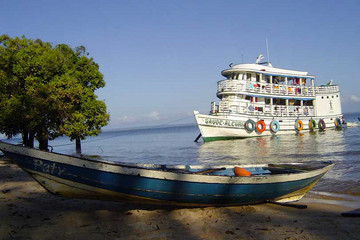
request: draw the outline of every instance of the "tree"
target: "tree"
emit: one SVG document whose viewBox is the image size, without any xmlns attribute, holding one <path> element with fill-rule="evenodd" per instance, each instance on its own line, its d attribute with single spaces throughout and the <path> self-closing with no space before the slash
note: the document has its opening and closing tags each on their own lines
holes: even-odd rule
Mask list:
<svg viewBox="0 0 360 240">
<path fill-rule="evenodd" d="M 94 92 L 99 88 L 104 87 L 105 83 L 96 63 L 87 54 L 84 47 L 80 47 L 73 49 L 64 44 L 54 46 L 38 39 L 34 40 L 26 39 L 25 37 L 13 39 L 4 34 L 0 38 L 0 132 L 10 137 L 18 134 L 22 135 L 24 145 L 33 147 L 35 138 L 39 143 L 39 149 L 48 150 L 48 140 L 65 134 L 72 139 L 83 139 L 87 136 L 99 134 L 101 127 L 106 125 L 109 119 L 104 102 L 98 100 Z"/>
<path fill-rule="evenodd" d="M 69 136 L 71 140 L 76 140 L 76 152 L 81 153 L 81 140 L 88 136 L 94 136 L 99 134 L 102 126 L 106 125 L 109 119 L 109 115 L 106 112 L 106 106 L 104 102 L 96 99 L 95 90 L 105 86 L 105 82 L 103 80 L 103 75 L 98 71 L 99 66 L 92 59 L 87 57 L 89 55 L 86 51 L 85 47 L 81 46 L 76 48 L 75 51 L 70 48 L 66 45 L 58 45 L 58 49 L 69 59 L 72 59 L 72 65 L 70 73 L 70 76 L 74 77 L 80 85 L 80 94 L 76 95 L 77 97 L 72 107 L 72 114 L 66 118 L 59 130 L 60 133 Z"/>
</svg>

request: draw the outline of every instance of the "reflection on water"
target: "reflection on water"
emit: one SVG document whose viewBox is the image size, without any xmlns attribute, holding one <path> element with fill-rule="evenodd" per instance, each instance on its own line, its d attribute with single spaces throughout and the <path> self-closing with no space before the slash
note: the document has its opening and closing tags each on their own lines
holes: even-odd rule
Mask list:
<svg viewBox="0 0 360 240">
<path fill-rule="evenodd" d="M 329 131 L 325 133 L 306 133 L 294 135 L 286 135 L 245 139 L 229 141 L 219 141 L 202 144 L 199 148 L 199 161 L 205 163 L 210 163 L 214 161 L 221 163 L 252 163 L 275 162 L 315 161 L 328 160 L 339 161 L 343 160 L 343 156 L 338 154 L 329 158 L 330 152 L 334 153 L 345 152 L 344 131 Z"/>
</svg>

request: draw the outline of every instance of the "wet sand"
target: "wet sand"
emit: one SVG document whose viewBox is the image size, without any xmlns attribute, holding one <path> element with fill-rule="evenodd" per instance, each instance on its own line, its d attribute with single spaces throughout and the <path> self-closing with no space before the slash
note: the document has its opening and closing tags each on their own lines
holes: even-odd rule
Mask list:
<svg viewBox="0 0 360 240">
<path fill-rule="evenodd" d="M 136 205 L 125 203 L 75 199 L 68 199 L 52 195 L 45 190 L 26 173 L 6 158 L 0 158 L 0 240 L 15 239 L 85 239 L 89 240 L 100 239 L 229 239 L 350 239 L 360 239 L 360 218 L 341 217 L 341 213 L 352 209 L 346 206 L 326 204 L 321 202 L 311 203 L 311 199 L 305 199 L 300 202 L 309 204 L 307 209 L 299 209 L 270 204 L 233 207 L 181 208 L 170 208 L 158 206 Z"/>
</svg>

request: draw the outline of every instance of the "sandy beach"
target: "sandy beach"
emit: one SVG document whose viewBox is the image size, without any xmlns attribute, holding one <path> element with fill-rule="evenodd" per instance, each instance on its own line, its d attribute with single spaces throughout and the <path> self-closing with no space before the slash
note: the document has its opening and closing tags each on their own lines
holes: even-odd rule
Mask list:
<svg viewBox="0 0 360 240">
<path fill-rule="evenodd" d="M 50 194 L 11 161 L 3 157 L 0 160 L 0 240 L 15 239 L 85 239 L 89 240 L 100 239 L 225 239 L 344 239 L 360 239 L 360 218 L 342 217 L 341 213 L 352 209 L 346 206 L 321 203 L 308 203 L 309 199 L 304 199 L 300 203 L 309 205 L 307 209 L 299 209 L 271 204 L 231 207 L 183 208 L 173 208 L 158 206 L 134 205 L 127 203 L 77 199 L 68 199 Z"/>
</svg>

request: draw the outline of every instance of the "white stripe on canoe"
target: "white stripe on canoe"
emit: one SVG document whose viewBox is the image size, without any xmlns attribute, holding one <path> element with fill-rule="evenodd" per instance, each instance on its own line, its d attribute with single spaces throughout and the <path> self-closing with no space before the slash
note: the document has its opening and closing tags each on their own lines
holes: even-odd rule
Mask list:
<svg viewBox="0 0 360 240">
<path fill-rule="evenodd" d="M 297 173 L 269 175 L 255 176 L 248 177 L 228 176 L 205 175 L 170 172 L 160 170 L 144 169 L 146 167 L 160 166 L 161 165 L 145 164 L 126 164 L 127 166 L 121 163 L 117 163 L 108 161 L 100 161 L 81 158 L 65 155 L 55 153 L 51 153 L 25 147 L 8 144 L 0 143 L 1 148 L 5 150 L 38 159 L 50 161 L 57 163 L 67 164 L 79 167 L 120 174 L 133 175 L 157 179 L 165 179 L 179 181 L 203 183 L 236 184 L 258 184 L 284 182 L 301 180 L 317 176 L 325 173 L 334 166 L 330 165 L 324 168 L 307 172 Z M 260 165 L 245 165 L 247 166 L 236 165 L 243 167 L 257 167 L 268 166 L 265 164 Z M 185 168 L 185 165 L 179 165 L 174 168 Z M 189 166 L 192 168 L 200 168 L 204 166 Z"/>
</svg>

